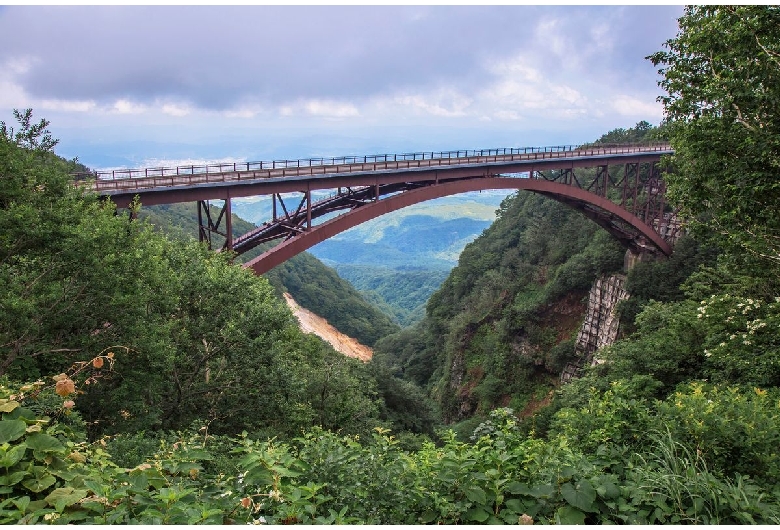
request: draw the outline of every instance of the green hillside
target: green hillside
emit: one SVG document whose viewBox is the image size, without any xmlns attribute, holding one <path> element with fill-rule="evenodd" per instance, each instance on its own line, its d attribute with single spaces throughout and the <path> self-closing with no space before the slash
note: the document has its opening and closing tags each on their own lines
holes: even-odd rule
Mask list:
<svg viewBox="0 0 780 530">
<path fill-rule="evenodd" d="M 587 293 L 595 277 L 622 269 L 624 250 L 596 225 L 577 212 L 552 200 L 526 192 L 505 199 L 495 223 L 463 251 L 458 265 L 428 302 L 426 318 L 415 330 L 425 338 L 416 342 L 418 348 L 396 351 L 398 337 L 389 337 L 377 344 L 376 361 L 389 364 L 397 374 L 406 376 L 428 388 L 441 405 L 447 420 L 452 422 L 486 414 L 495 407 L 504 405 L 522 411 L 532 400 L 543 398 L 556 384 L 560 371 L 573 354 L 573 341 L 583 317 Z"/>
<path fill-rule="evenodd" d="M 412 325 L 424 317 L 426 304 L 432 293 L 436 291 L 448 275 L 449 270 L 430 269 L 422 267 L 414 267 L 390 269 L 385 267 L 361 264 L 343 264 L 334 266 L 340 277 L 347 280 L 368 300 L 389 315 L 402 326 Z"/>
<path fill-rule="evenodd" d="M 265 276 L 276 289 L 277 293 L 289 292 L 301 306 L 324 318 L 340 331 L 371 347 L 382 336 L 398 330 L 398 326 L 385 314 L 368 302 L 347 282 L 343 280 L 333 271 L 309 254 L 303 253 L 270 271 Z M 165 232 L 186 239 L 197 237 L 197 212 L 195 204 L 173 204 L 142 208 L 141 215 Z M 255 226 L 234 215 L 232 221 L 234 235 L 246 233 Z M 247 261 L 261 252 L 259 248 L 240 256 L 240 261 Z"/>
<path fill-rule="evenodd" d="M 30 110 L 17 114 L 20 122 L 16 134 L 0 123 L 0 274 L 4 291 L 0 305 L 0 413 L 14 413 L 0 421 L 0 446 L 18 438 L 19 418 L 40 413 L 59 418 L 92 440 L 123 434 L 143 438 L 146 430 L 160 433 L 198 426 L 213 434 L 236 435 L 247 430 L 257 437 L 293 437 L 312 425 L 365 436 L 375 428 L 392 428 L 403 432 L 432 434 L 437 415 L 421 392 L 370 365 L 343 356 L 318 338 L 303 334 L 276 289 L 265 279 L 230 261 L 229 254 L 210 251 L 193 239 L 195 210 L 191 205 L 174 205 L 138 210 L 137 220 L 94 195 L 72 186 L 70 173 L 81 167 L 54 155 L 46 120 L 34 124 Z M 281 290 L 286 280 L 300 301 L 318 309 L 348 332 L 370 344 L 397 326 L 363 300 L 349 285 L 310 256 L 300 256 L 301 267 L 278 272 L 275 280 Z M 44 387 L 56 394 L 55 402 L 37 399 Z M 11 400 L 29 398 L 30 409 L 7 404 Z M 8 482 L 0 483 L 0 506 L 5 504 Z M 248 229 L 247 223 L 235 218 L 236 230 Z M 19 389 L 18 393 L 6 394 L 9 383 Z"/>
</svg>

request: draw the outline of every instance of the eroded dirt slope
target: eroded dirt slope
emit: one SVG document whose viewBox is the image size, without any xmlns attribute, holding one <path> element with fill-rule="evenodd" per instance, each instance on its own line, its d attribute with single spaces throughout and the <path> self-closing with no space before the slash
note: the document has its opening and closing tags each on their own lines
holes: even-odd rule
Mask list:
<svg viewBox="0 0 780 530">
<path fill-rule="evenodd" d="M 331 325 L 326 320 L 319 316 L 298 305 L 296 301 L 288 293 L 284 293 L 286 302 L 293 312 L 298 320 L 301 328 L 305 333 L 312 333 L 318 336 L 333 346 L 336 350 L 345 355 L 350 357 L 357 358 L 365 362 L 371 359 L 373 354 L 372 349 L 360 343 L 355 339 L 340 332 Z"/>
</svg>

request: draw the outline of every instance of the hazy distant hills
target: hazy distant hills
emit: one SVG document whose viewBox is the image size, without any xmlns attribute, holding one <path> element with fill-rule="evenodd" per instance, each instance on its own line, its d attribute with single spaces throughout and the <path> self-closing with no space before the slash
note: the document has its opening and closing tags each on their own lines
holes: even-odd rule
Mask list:
<svg viewBox="0 0 780 530">
<path fill-rule="evenodd" d="M 310 253 L 336 270 L 341 277 L 349 281 L 369 300 L 377 305 L 402 325 L 412 324 L 423 316 L 425 303 L 455 265 L 462 250 L 494 221 L 497 208 L 508 193 L 503 190 L 467 193 L 417 204 L 370 221 L 338 235 L 310 249 Z M 233 199 L 233 211 L 241 217 L 258 224 L 268 219 L 271 211 L 270 200 Z"/>
</svg>

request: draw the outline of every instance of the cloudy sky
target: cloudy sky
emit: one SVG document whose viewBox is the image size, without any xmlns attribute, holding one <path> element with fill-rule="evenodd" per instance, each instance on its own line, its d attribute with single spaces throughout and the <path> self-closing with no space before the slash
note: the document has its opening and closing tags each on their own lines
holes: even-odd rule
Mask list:
<svg viewBox="0 0 780 530">
<path fill-rule="evenodd" d="M 189 161 L 257 160 L 397 152 L 553 145 L 586 142 L 616 127 L 630 127 L 642 119 L 657 125 L 662 118 L 656 69 L 644 58 L 676 34 L 682 6 L 572 6 L 550 7 L 518 6 L 471 7 L 419 6 L 353 7 L 298 6 L 174 7 L 126 6 L 122 7 L 0 6 L 0 119 L 13 124 L 12 109 L 32 107 L 37 118 L 46 117 L 60 143 L 56 152 L 95 168 L 132 167 Z"/>
</svg>

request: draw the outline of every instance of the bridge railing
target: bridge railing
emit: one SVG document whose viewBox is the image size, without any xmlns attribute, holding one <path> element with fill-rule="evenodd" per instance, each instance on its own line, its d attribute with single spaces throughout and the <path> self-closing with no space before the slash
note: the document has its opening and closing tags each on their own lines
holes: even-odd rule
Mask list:
<svg viewBox="0 0 780 530">
<path fill-rule="evenodd" d="M 498 148 L 475 150 L 436 151 L 395 154 L 379 154 L 360 156 L 331 157 L 251 162 L 240 162 L 133 169 L 120 169 L 71 174 L 76 182 L 94 179 L 98 181 L 219 174 L 257 171 L 311 168 L 326 166 L 332 166 L 420 161 L 451 161 L 461 159 L 523 155 L 531 159 L 539 159 L 560 157 L 561 153 L 575 152 L 582 155 L 607 154 L 619 154 L 640 151 L 660 151 L 670 149 L 667 143 L 654 143 L 652 144 L 603 144 L 599 145 L 591 144 L 586 147 L 567 145 L 540 147 Z"/>
</svg>

